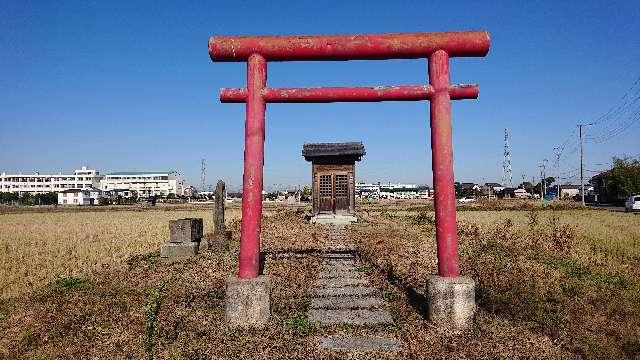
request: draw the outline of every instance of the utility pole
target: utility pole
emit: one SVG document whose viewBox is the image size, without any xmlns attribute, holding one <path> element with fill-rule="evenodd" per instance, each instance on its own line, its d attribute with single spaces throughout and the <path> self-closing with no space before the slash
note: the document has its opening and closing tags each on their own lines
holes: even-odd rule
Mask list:
<svg viewBox="0 0 640 360">
<path fill-rule="evenodd" d="M 582 205 L 585 206 L 585 200 L 584 183 L 584 179 L 583 168 L 584 170 L 583 161 L 583 127 L 594 125 L 591 123 L 587 124 L 579 124 L 577 125 L 579 129 L 580 163 L 580 175 L 581 189 L 581 193 Z"/>
<path fill-rule="evenodd" d="M 502 185 L 506 187 L 513 187 L 512 180 L 512 171 L 510 155 L 509 138 L 508 128 L 504 128 L 504 139 L 503 162 Z"/>
<path fill-rule="evenodd" d="M 544 199 L 543 186 L 543 174 L 544 172 L 543 167 L 544 167 L 543 163 L 538 166 L 540 169 L 540 199 L 542 200 Z"/>
<path fill-rule="evenodd" d="M 543 158 L 543 163 L 542 167 L 543 173 L 542 183 L 544 191 L 543 193 L 546 194 L 547 192 L 547 184 L 546 180 L 547 178 L 546 169 L 548 161 L 549 160 L 545 158 L 544 160 Z"/>
<path fill-rule="evenodd" d="M 557 199 L 560 200 L 561 199 L 560 180 L 560 158 L 562 151 L 559 147 L 554 147 L 554 151 L 556 156 L 556 170 L 557 176 L 556 180 L 557 186 L 557 193 L 556 191 Z"/>
</svg>

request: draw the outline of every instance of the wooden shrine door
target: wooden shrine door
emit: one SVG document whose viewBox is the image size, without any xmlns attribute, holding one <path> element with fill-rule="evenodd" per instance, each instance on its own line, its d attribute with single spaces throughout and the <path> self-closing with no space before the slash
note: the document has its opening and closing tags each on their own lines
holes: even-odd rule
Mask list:
<svg viewBox="0 0 640 360">
<path fill-rule="evenodd" d="M 334 204 L 333 213 L 345 213 L 349 211 L 349 207 L 350 203 L 349 198 L 348 173 L 336 173 L 333 175 L 334 183 Z"/>
<path fill-rule="evenodd" d="M 318 174 L 318 187 L 319 191 L 318 204 L 318 211 L 324 213 L 333 212 L 333 174 L 330 173 Z"/>
</svg>

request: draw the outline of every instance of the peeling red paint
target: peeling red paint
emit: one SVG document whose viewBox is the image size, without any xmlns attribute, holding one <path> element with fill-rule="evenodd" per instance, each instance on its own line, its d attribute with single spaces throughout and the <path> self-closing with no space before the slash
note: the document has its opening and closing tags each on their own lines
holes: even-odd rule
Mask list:
<svg viewBox="0 0 640 360">
<path fill-rule="evenodd" d="M 429 100 L 435 92 L 430 85 L 410 85 L 407 86 L 348 87 L 297 88 L 266 88 L 262 90 L 263 99 L 268 103 L 318 103 L 341 102 L 369 102 L 392 101 L 410 101 Z M 449 88 L 451 99 L 473 99 L 477 98 L 479 91 L 477 84 L 469 85 L 454 85 Z M 241 103 L 246 102 L 247 89 L 239 88 L 223 88 L 220 92 L 220 101 L 227 103 Z"/>
<path fill-rule="evenodd" d="M 261 92 L 266 85 L 266 60 L 261 55 L 255 54 L 249 57 L 247 64 L 247 96 L 245 134 L 243 188 L 241 236 L 239 260 L 239 278 L 254 278 L 258 275 L 259 267 L 260 231 L 262 207 L 263 173 L 265 118 L 265 104 Z"/>
<path fill-rule="evenodd" d="M 214 61 L 245 61 L 251 54 L 259 53 L 269 61 L 322 60 L 393 59 L 425 58 L 437 50 L 444 50 L 452 57 L 475 56 L 485 56 L 490 48 L 490 37 L 487 31 L 469 31 L 467 32 L 407 33 L 385 34 L 334 35 L 278 36 L 212 36 L 209 40 L 209 50 L 210 58 Z"/>
</svg>

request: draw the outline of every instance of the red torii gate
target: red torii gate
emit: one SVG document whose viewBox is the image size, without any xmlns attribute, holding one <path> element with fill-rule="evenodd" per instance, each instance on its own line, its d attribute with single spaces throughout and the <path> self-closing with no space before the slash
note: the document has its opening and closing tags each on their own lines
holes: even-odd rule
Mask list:
<svg viewBox="0 0 640 360">
<path fill-rule="evenodd" d="M 487 31 L 471 32 L 410 33 L 315 36 L 214 36 L 209 38 L 209 53 L 212 61 L 247 62 L 247 88 L 223 88 L 220 92 L 221 102 L 246 103 L 242 218 L 238 278 L 247 279 L 258 277 L 262 202 L 265 124 L 265 113 L 266 103 L 305 103 L 407 101 L 430 100 L 430 120 L 433 176 L 437 249 L 438 275 L 444 277 L 459 277 L 457 246 L 456 214 L 451 133 L 451 100 L 478 98 L 478 85 L 450 85 L 449 57 L 481 57 L 487 55 L 490 45 L 490 37 Z M 347 60 L 416 59 L 428 58 L 428 85 L 365 87 L 283 88 L 266 88 L 267 70 L 267 61 Z"/>
</svg>

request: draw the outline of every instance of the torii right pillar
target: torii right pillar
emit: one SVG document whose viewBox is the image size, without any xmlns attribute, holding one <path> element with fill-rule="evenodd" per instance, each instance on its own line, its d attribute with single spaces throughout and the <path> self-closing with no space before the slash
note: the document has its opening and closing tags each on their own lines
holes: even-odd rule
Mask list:
<svg viewBox="0 0 640 360">
<path fill-rule="evenodd" d="M 430 114 L 433 184 L 435 189 L 434 202 L 436 229 L 438 268 L 438 275 L 432 275 L 427 280 L 428 319 L 439 328 L 456 332 L 470 328 L 475 311 L 475 282 L 469 277 L 460 276 L 458 261 L 458 245 L 456 215 L 456 202 L 454 184 L 452 138 L 449 63 L 449 57 L 447 52 L 439 50 L 430 54 L 428 63 L 429 81 L 434 90 L 430 103 Z"/>
</svg>

